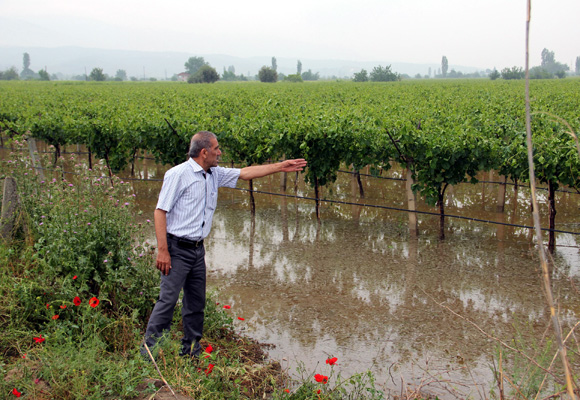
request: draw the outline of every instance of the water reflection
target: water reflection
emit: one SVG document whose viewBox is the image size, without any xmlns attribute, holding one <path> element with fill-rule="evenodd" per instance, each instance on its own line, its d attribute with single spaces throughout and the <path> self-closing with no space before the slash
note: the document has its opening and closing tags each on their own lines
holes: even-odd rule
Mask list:
<svg viewBox="0 0 580 400">
<path fill-rule="evenodd" d="M 394 389 L 405 383 L 417 384 L 430 375 L 453 383 L 463 395 L 479 397 L 477 390 L 487 392 L 491 387 L 490 360 L 495 344 L 475 329 L 467 320 L 472 321 L 496 337 L 508 342 L 516 333 L 514 326 L 539 342 L 549 324 L 549 316 L 541 289 L 539 267 L 532 234 L 526 228 L 488 224 L 448 218 L 446 240 L 438 241 L 438 216 L 419 215 L 419 238 L 409 238 L 406 213 L 351 204 L 323 204 L 321 224 L 316 221 L 313 201 L 260 194 L 256 195 L 256 215 L 251 217 L 247 192 L 222 188 L 211 234 L 206 242 L 209 285 L 220 290 L 220 302 L 232 304 L 232 316 L 244 317 L 244 321 L 235 320 L 238 328 L 259 341 L 276 345 L 268 352 L 292 371 L 301 361 L 309 372 L 329 373 L 325 359 L 334 356 L 340 360 L 335 367 L 345 375 L 370 369 L 376 373 L 379 383 Z M 528 193 L 525 189 L 508 186 L 504 213 L 495 213 L 498 185 L 481 183 L 476 185 L 459 185 L 448 192 L 446 208 L 447 213 L 516 224 L 531 224 Z M 574 285 L 580 276 L 579 266 L 578 235 L 558 234 L 552 277 L 564 325 L 571 326 L 577 321 L 580 304 Z M 337 183 L 323 190 L 322 196 L 333 199 L 405 208 L 405 182 L 361 176 L 365 198 L 360 200 L 358 187 L 351 174 L 340 174 Z M 144 211 L 142 219 L 152 219 L 165 168 L 144 161 L 135 170 L 140 178 L 158 180 L 146 182 L 133 181 L 138 207 Z M 578 211 L 580 195 L 558 194 L 557 229 L 580 229 Z M 255 181 L 255 189 L 280 193 L 280 180 L 277 176 Z M 299 195 L 312 196 L 311 190 L 299 179 L 296 190 Z M 288 174 L 287 193 L 294 194 L 295 175 Z M 541 192 L 542 215 L 547 216 L 547 196 Z M 428 387 L 444 398 L 450 396 L 435 386 Z M 419 210 L 434 211 L 419 199 Z M 401 170 L 391 170 L 390 177 L 402 176 Z M 482 179 L 498 181 L 499 177 L 487 174 Z M 463 317 L 455 316 L 445 306 Z M 247 188 L 245 181 L 237 187 Z M 150 241 L 155 240 L 152 227 Z"/>
<path fill-rule="evenodd" d="M 262 342 L 276 345 L 269 353 L 293 371 L 298 362 L 303 362 L 308 372 L 329 371 L 323 360 L 334 355 L 340 360 L 337 367 L 345 375 L 372 369 L 387 388 L 397 388 L 403 381 L 417 384 L 430 373 L 456 383 L 464 393 L 478 394 L 476 386 L 487 392 L 492 384 L 490 365 L 495 344 L 476 330 L 467 320 L 472 321 L 496 337 L 508 341 L 515 335 L 514 324 L 539 341 L 548 325 L 549 318 L 540 284 L 538 262 L 529 229 L 447 219 L 448 238 L 442 242 L 437 239 L 438 218 L 430 216 L 419 216 L 419 239 L 408 238 L 406 213 L 354 205 L 323 204 L 321 224 L 316 221 L 313 201 L 256 194 L 256 215 L 251 217 L 247 192 L 226 189 L 221 192 L 212 232 L 206 246 L 210 285 L 219 289 L 222 302 L 232 304 L 232 315 L 243 317 L 245 321 L 236 321 L 240 330 Z M 505 213 L 495 213 L 496 184 L 456 186 L 447 200 L 448 213 L 519 224 L 529 224 L 528 201 L 522 190 L 507 189 Z M 576 236 L 559 234 L 553 279 L 559 295 L 561 314 L 568 325 L 577 320 L 578 300 L 570 279 L 578 276 L 578 245 Z M 365 203 L 404 207 L 404 182 L 363 177 L 365 184 Z M 341 175 L 339 181 L 322 193 L 326 197 L 351 201 L 358 196 L 358 187 L 354 186 L 350 175 Z M 566 214 L 566 224 L 577 224 L 578 197 L 563 195 L 560 201 L 558 218 Z M 279 181 L 271 177 L 256 183 L 257 190 L 279 192 Z M 142 207 L 152 211 L 158 188 L 147 184 L 143 189 L 151 203 Z M 309 190 L 299 181 L 298 194 L 310 195 Z M 461 315 L 457 318 L 446 307 Z M 431 387 L 444 398 L 445 393 Z"/>
</svg>

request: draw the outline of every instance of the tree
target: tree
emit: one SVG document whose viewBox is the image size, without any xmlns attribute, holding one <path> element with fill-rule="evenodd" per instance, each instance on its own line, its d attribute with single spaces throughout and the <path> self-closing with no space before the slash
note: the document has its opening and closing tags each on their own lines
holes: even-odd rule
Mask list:
<svg viewBox="0 0 580 400">
<path fill-rule="evenodd" d="M 31 79 L 35 77 L 35 73 L 29 68 L 30 66 L 30 57 L 28 53 L 24 53 L 23 56 L 23 69 L 20 75 L 21 78 L 26 79 Z"/>
<path fill-rule="evenodd" d="M 576 59 L 575 66 L 575 71 L 576 75 L 580 75 L 580 57 L 579 55 Z"/>
<path fill-rule="evenodd" d="M 297 74 L 301 75 L 302 73 L 302 64 L 300 60 L 298 60 L 297 63 Z"/>
<path fill-rule="evenodd" d="M 89 76 L 89 80 L 96 81 L 105 81 L 106 79 L 106 77 L 104 73 L 102 68 L 93 68 Z"/>
<path fill-rule="evenodd" d="M 277 82 L 278 76 L 277 72 L 273 69 L 269 67 L 265 66 L 263 66 L 260 70 L 258 74 L 258 77 L 261 82 L 264 82 L 273 83 Z"/>
<path fill-rule="evenodd" d="M 310 81 L 315 81 L 319 79 L 319 74 L 318 72 L 314 73 L 309 69 L 309 70 L 301 74 L 303 80 Z"/>
<path fill-rule="evenodd" d="M 24 70 L 29 69 L 30 65 L 30 57 L 28 53 L 24 53 L 23 58 L 23 68 L 26 69 Z"/>
<path fill-rule="evenodd" d="M 47 71 L 43 70 L 41 70 L 38 72 L 39 78 L 41 81 L 49 81 L 51 80 L 49 75 Z"/>
<path fill-rule="evenodd" d="M 555 55 L 553 51 L 549 51 L 549 50 L 545 48 L 542 50 L 541 57 L 542 61 L 541 62 L 541 66 L 547 69 L 548 66 L 552 65 L 555 61 Z"/>
<path fill-rule="evenodd" d="M 209 65 L 204 59 L 203 57 L 190 57 L 186 63 L 184 64 L 185 66 L 186 71 L 192 76 L 201 68 L 206 65 Z"/>
<path fill-rule="evenodd" d="M 125 70 L 119 69 L 116 73 L 115 80 L 119 81 L 123 81 L 127 80 L 127 74 Z"/>
<path fill-rule="evenodd" d="M 501 74 L 494 68 L 492 72 L 489 74 L 489 78 L 492 80 L 496 80 L 496 79 L 500 78 Z"/>
<path fill-rule="evenodd" d="M 357 73 L 354 74 L 353 81 L 356 82 L 367 82 L 369 79 L 367 71 L 365 69 L 361 69 L 361 71 Z"/>
<path fill-rule="evenodd" d="M 442 59 L 441 66 L 442 76 L 445 77 L 447 76 L 448 66 L 448 61 L 446 56 L 443 56 Z"/>
<path fill-rule="evenodd" d="M 501 73 L 501 77 L 505 80 L 519 79 L 523 79 L 525 77 L 525 73 L 521 67 L 517 67 L 515 66 L 511 68 L 512 69 L 505 67 L 507 68 L 502 69 Z"/>
<path fill-rule="evenodd" d="M 374 67 L 370 74 L 370 80 L 374 82 L 378 82 L 397 81 L 401 80 L 401 76 L 397 73 L 391 71 L 391 65 L 384 67 L 380 66 Z"/>
<path fill-rule="evenodd" d="M 277 61 L 275 57 L 272 57 L 272 69 L 275 71 L 277 71 Z"/>
<path fill-rule="evenodd" d="M 553 51 L 549 51 L 548 49 L 544 48 L 541 54 L 541 68 L 548 72 L 551 76 L 555 75 L 559 77 L 565 77 L 565 72 L 569 70 L 568 65 L 560 63 L 555 60 L 555 55 Z"/>
<path fill-rule="evenodd" d="M 302 83 L 303 81 L 302 76 L 298 74 L 290 74 L 287 76 L 285 76 L 283 80 L 289 82 L 298 83 Z"/>
<path fill-rule="evenodd" d="M 219 80 L 219 75 L 216 70 L 212 67 L 207 64 L 201 67 L 194 75 L 190 75 L 188 79 L 188 83 L 214 83 Z"/>
<path fill-rule="evenodd" d="M 0 80 L 17 80 L 19 79 L 19 75 L 15 67 L 12 67 L 6 71 L 0 72 Z"/>
</svg>

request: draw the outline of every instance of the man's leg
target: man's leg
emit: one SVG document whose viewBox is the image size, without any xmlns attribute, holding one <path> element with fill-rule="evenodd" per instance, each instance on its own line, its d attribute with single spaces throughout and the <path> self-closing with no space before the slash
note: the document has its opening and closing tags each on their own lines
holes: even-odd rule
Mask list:
<svg viewBox="0 0 580 400">
<path fill-rule="evenodd" d="M 184 291 L 182 313 L 184 336 L 182 340 L 182 354 L 200 355 L 201 351 L 200 341 L 202 335 L 204 320 L 204 313 L 206 294 L 206 277 L 205 250 L 203 245 L 195 249 L 195 260 L 187 276 L 183 287 Z M 194 346 L 192 350 L 192 343 Z"/>
<path fill-rule="evenodd" d="M 190 250 L 179 249 L 173 240 L 168 240 L 168 246 L 171 257 L 171 268 L 168 275 L 161 274 L 161 282 L 159 299 L 156 303 L 149 320 L 145 336 L 147 346 L 151 349 L 156 344 L 158 339 L 170 329 L 174 311 L 181 290 L 191 267 L 186 261 L 192 257 L 186 254 L 187 252 L 194 253 Z"/>
</svg>

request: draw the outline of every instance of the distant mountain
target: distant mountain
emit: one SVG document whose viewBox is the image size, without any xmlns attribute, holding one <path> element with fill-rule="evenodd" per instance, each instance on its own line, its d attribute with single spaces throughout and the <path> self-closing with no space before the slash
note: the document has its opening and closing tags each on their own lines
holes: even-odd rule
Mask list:
<svg viewBox="0 0 580 400">
<path fill-rule="evenodd" d="M 245 58 L 216 54 L 194 54 L 182 52 L 154 52 L 96 49 L 77 47 L 59 47 L 55 48 L 33 47 L 0 47 L 0 72 L 14 66 L 20 71 L 23 63 L 23 55 L 26 51 L 30 56 L 31 63 L 30 68 L 35 71 L 46 68 L 49 74 L 62 74 L 63 78 L 70 78 L 77 75 L 89 74 L 94 67 L 102 68 L 107 75 L 114 76 L 119 69 L 126 70 L 128 77 L 170 79 L 173 75 L 184 71 L 184 64 L 191 56 L 201 56 L 221 74 L 226 67 L 233 66 L 237 75 L 255 76 L 261 67 L 271 65 L 271 57 L 253 57 Z M 300 59 L 303 72 L 310 70 L 314 73 L 318 72 L 323 77 L 351 78 L 355 72 L 365 69 L 369 72 L 375 67 L 391 65 L 391 69 L 395 72 L 412 76 L 418 74 L 427 75 L 430 68 L 433 74 L 440 68 L 440 64 L 418 64 L 383 61 L 316 60 L 310 59 Z M 285 74 L 296 73 L 298 59 L 276 57 L 278 72 Z M 450 64 L 449 69 L 469 73 L 481 70 L 475 67 L 456 66 Z"/>
</svg>

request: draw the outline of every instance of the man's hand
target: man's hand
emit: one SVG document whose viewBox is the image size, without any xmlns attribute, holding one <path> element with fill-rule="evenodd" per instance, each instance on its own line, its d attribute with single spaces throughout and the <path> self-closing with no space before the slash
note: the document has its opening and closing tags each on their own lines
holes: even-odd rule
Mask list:
<svg viewBox="0 0 580 400">
<path fill-rule="evenodd" d="M 168 275 L 170 271 L 171 267 L 171 258 L 169 253 L 167 249 L 163 250 L 159 249 L 158 252 L 156 263 L 156 268 L 161 271 L 162 275 Z"/>
<path fill-rule="evenodd" d="M 281 167 L 280 172 L 291 172 L 302 171 L 305 166 L 306 168 L 307 162 L 305 159 L 294 159 L 292 160 L 286 160 L 281 162 Z"/>
<path fill-rule="evenodd" d="M 241 169 L 240 175 L 240 179 L 245 180 L 250 180 L 263 177 L 269 175 L 279 172 L 295 172 L 302 171 L 305 166 L 307 165 L 307 161 L 304 159 L 295 159 L 291 160 L 287 160 L 277 163 L 273 164 L 252 166 L 246 167 Z"/>
</svg>

